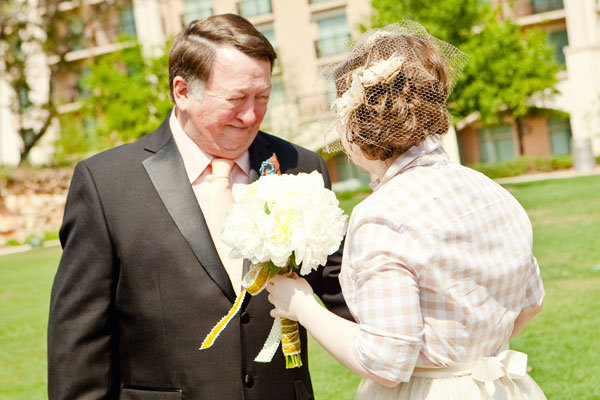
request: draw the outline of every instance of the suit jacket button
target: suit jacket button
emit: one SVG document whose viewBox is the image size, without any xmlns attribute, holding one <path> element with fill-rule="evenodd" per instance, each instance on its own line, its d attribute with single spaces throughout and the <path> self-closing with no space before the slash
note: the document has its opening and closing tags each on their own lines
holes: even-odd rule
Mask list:
<svg viewBox="0 0 600 400">
<path fill-rule="evenodd" d="M 249 323 L 251 318 L 249 314 L 247 312 L 243 312 L 240 317 L 241 322 L 244 324 L 245 324 Z"/>
<path fill-rule="evenodd" d="M 244 383 L 247 388 L 252 388 L 254 384 L 254 380 L 252 375 L 246 374 L 244 378 Z"/>
</svg>

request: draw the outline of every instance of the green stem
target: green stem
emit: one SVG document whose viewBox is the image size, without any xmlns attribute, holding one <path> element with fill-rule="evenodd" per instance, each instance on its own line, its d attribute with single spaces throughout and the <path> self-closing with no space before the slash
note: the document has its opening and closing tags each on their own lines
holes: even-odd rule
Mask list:
<svg viewBox="0 0 600 400">
<path fill-rule="evenodd" d="M 302 366 L 301 354 L 296 354 L 292 355 L 287 355 L 285 356 L 286 362 L 286 369 L 296 368 Z"/>
</svg>

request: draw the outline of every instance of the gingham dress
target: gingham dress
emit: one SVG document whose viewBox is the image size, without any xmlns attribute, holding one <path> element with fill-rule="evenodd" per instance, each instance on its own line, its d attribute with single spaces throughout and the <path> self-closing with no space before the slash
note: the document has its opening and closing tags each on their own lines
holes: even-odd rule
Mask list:
<svg viewBox="0 0 600 400">
<path fill-rule="evenodd" d="M 353 343 L 354 354 L 366 369 L 386 380 L 408 382 L 415 367 L 444 367 L 476 360 L 485 356 L 494 356 L 506 347 L 516 319 L 521 312 L 542 303 L 544 292 L 537 262 L 532 253 L 532 229 L 529 219 L 522 207 L 508 191 L 478 172 L 450 162 L 437 137 L 429 137 L 419 146 L 414 147 L 396 160 L 380 181 L 373 184 L 374 192 L 355 208 L 350 219 L 340 280 L 345 298 L 353 315 L 360 325 L 360 331 Z"/>
</svg>

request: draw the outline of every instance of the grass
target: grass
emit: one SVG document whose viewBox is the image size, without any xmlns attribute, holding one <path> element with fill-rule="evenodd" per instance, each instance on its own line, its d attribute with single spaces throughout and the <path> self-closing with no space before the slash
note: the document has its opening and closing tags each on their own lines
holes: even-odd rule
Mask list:
<svg viewBox="0 0 600 400">
<path fill-rule="evenodd" d="M 534 251 L 540 264 L 546 290 L 545 309 L 510 343 L 513 349 L 526 352 L 529 356 L 530 373 L 542 388 L 549 399 L 600 399 L 600 338 L 598 332 L 600 322 L 600 176 L 585 177 L 515 184 L 507 187 L 526 209 L 534 225 Z M 46 325 L 51 281 L 60 257 L 60 248 L 51 248 L 0 257 L 0 313 L 2 320 L 0 327 L 0 399 L 46 399 Z M 311 376 L 318 400 L 352 400 L 360 378 L 342 367 L 311 339 L 309 346 Z M 360 191 L 341 199 L 343 208 L 349 211 L 367 193 Z"/>
<path fill-rule="evenodd" d="M 0 399 L 22 399 L 31 400 L 47 398 L 46 391 L 46 332 L 51 285 L 61 251 L 57 248 L 45 248 L 22 253 L 0 257 L 0 313 L 2 320 L 0 327 Z"/>
</svg>

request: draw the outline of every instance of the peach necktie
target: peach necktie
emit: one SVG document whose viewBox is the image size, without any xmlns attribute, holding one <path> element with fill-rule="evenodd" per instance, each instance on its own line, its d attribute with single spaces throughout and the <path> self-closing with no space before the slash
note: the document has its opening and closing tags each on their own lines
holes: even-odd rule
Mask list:
<svg viewBox="0 0 600 400">
<path fill-rule="evenodd" d="M 210 180 L 209 207 L 207 214 L 207 223 L 216 248 L 220 258 L 228 274 L 236 294 L 240 294 L 241 286 L 243 259 L 233 259 L 229 258 L 229 254 L 231 247 L 227 245 L 220 240 L 220 235 L 223 225 L 223 221 L 233 202 L 230 186 L 230 174 L 234 164 L 233 160 L 218 158 L 214 158 L 211 163 L 212 169 Z"/>
</svg>

